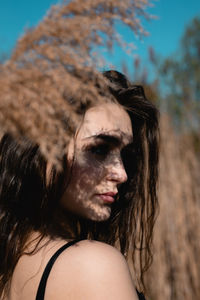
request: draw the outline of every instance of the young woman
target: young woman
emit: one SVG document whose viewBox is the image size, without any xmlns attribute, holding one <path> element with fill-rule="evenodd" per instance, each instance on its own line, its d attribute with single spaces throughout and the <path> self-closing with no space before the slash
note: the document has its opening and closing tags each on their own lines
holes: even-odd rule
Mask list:
<svg viewBox="0 0 200 300">
<path fill-rule="evenodd" d="M 0 291 L 1 299 L 20 300 L 58 300 L 71 299 L 98 300 L 103 299 L 116 300 L 143 299 L 143 296 L 136 291 L 125 259 L 132 257 L 133 266 L 138 256 L 141 283 L 145 268 L 149 265 L 151 258 L 150 248 L 157 201 L 156 193 L 158 170 L 158 113 L 155 107 L 146 99 L 142 87 L 131 85 L 123 74 L 114 71 L 104 72 L 110 83 L 110 91 L 116 100 L 96 105 L 85 111 L 81 122 L 69 144 L 67 153 L 63 160 L 63 172 L 59 173 L 47 163 L 40 153 L 38 146 L 32 144 L 25 138 L 19 143 L 9 134 L 5 134 L 0 143 Z"/>
</svg>

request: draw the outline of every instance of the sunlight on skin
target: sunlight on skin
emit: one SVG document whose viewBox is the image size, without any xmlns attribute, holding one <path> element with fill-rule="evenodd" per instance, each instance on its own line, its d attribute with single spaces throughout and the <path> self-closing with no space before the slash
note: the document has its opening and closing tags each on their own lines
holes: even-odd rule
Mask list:
<svg viewBox="0 0 200 300">
<path fill-rule="evenodd" d="M 121 151 L 123 147 L 132 142 L 133 137 L 131 121 L 127 112 L 120 106 L 114 103 L 107 103 L 103 105 L 90 108 L 86 113 L 82 124 L 75 138 L 70 141 L 68 153 L 68 161 L 73 161 L 73 166 L 70 181 L 61 199 L 61 203 L 69 212 L 92 220 L 101 221 L 108 219 L 111 212 L 111 203 L 104 202 L 99 195 L 111 192 L 117 193 L 119 185 L 127 180 L 127 175 L 121 157 Z M 108 136 L 108 138 L 102 138 L 98 135 Z"/>
</svg>

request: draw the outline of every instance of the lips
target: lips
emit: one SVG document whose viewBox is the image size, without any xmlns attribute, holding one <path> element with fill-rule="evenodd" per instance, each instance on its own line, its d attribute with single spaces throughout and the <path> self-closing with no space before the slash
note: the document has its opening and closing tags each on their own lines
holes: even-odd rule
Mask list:
<svg viewBox="0 0 200 300">
<path fill-rule="evenodd" d="M 101 198 L 104 202 L 109 203 L 113 203 L 115 201 L 115 197 L 117 193 L 113 192 L 106 192 L 108 193 L 97 194 L 97 196 Z"/>
</svg>

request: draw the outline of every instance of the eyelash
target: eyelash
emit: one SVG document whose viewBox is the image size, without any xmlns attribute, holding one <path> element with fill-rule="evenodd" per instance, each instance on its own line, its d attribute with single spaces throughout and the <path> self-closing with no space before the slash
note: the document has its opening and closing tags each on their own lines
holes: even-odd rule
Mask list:
<svg viewBox="0 0 200 300">
<path fill-rule="evenodd" d="M 88 149 L 92 154 L 102 157 L 106 157 L 110 151 L 110 146 L 107 144 L 100 144 L 98 145 L 92 146 Z"/>
<path fill-rule="evenodd" d="M 110 152 L 112 151 L 113 147 L 110 145 L 106 143 L 100 143 L 102 144 L 93 145 L 88 147 L 87 150 L 88 151 L 97 157 L 103 159 L 105 159 Z M 132 157 L 133 153 L 132 153 L 133 151 L 132 144 L 129 145 L 125 147 L 121 150 L 121 156 L 123 161 L 126 160 L 127 160 L 127 158 L 130 154 Z"/>
</svg>

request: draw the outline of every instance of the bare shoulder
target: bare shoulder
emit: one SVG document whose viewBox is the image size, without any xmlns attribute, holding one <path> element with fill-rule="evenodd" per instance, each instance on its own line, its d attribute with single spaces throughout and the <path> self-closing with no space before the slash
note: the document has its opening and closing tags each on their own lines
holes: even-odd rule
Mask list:
<svg viewBox="0 0 200 300">
<path fill-rule="evenodd" d="M 106 243 L 93 240 L 83 240 L 74 244 L 72 247 L 68 248 L 69 249 L 67 253 L 66 251 L 65 254 L 69 253 L 70 250 L 70 254 L 73 255 L 79 254 L 82 258 L 86 256 L 89 256 L 90 258 L 95 257 L 95 258 L 107 255 L 115 257 L 119 259 L 119 258 L 125 261 L 123 256 L 120 251 L 119 251 L 114 247 Z"/>
<path fill-rule="evenodd" d="M 96 272 L 98 267 L 99 271 L 104 267 L 111 267 L 117 268 L 121 267 L 128 269 L 126 261 L 123 255 L 114 247 L 102 242 L 92 240 L 92 241 L 88 240 L 84 240 L 75 244 L 67 249 L 67 251 L 63 252 L 62 256 L 60 257 L 58 265 L 61 267 L 65 265 L 71 266 L 72 268 L 78 263 L 79 267 L 81 267 L 85 272 L 85 267 L 89 272 L 89 269 L 95 269 Z"/>
<path fill-rule="evenodd" d="M 100 299 L 131 300 L 138 299 L 135 290 L 126 261 L 121 253 L 113 247 L 105 243 L 94 241 L 85 240 L 79 242 L 72 246 L 62 253 L 51 272 L 51 276 L 49 277 L 47 289 L 47 298 L 49 295 L 49 299 L 69 299 L 73 300 L 80 299 L 96 300 Z"/>
</svg>

